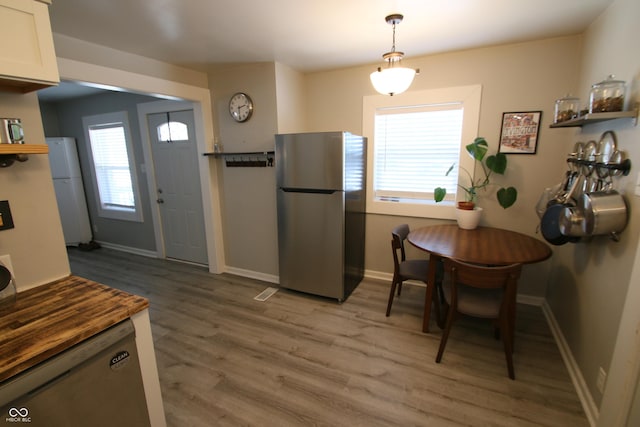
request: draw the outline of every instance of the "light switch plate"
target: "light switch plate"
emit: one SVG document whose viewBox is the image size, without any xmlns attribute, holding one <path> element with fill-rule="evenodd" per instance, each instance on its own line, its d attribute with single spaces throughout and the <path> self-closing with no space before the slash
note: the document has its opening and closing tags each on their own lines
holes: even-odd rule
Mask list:
<svg viewBox="0 0 640 427">
<path fill-rule="evenodd" d="M 635 194 L 636 196 L 640 196 L 640 172 L 638 172 L 637 179 L 635 187 Z"/>
</svg>

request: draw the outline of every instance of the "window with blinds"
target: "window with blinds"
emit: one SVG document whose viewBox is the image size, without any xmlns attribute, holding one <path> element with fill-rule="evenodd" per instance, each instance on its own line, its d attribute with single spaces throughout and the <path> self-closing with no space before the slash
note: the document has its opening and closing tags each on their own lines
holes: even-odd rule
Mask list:
<svg viewBox="0 0 640 427">
<path fill-rule="evenodd" d="M 92 126 L 89 129 L 90 140 L 100 199 L 103 208 L 111 208 L 134 211 L 135 205 L 129 167 L 129 162 L 122 123 L 104 125 Z"/>
<path fill-rule="evenodd" d="M 137 186 L 135 180 L 135 174 L 132 168 L 132 153 L 130 142 L 128 125 L 125 112 L 85 117 L 83 119 L 93 165 L 92 171 L 93 175 L 100 216 L 109 218 L 141 221 L 140 210 L 136 202 L 139 198 L 137 194 Z"/>
<path fill-rule="evenodd" d="M 405 108 L 383 108 L 376 111 L 375 119 L 374 190 L 376 199 L 398 201 L 409 199 L 415 201 L 433 201 L 433 189 L 440 187 L 447 188 L 447 200 L 455 200 L 458 179 L 456 168 L 449 175 L 445 174 L 452 164 L 457 163 L 460 152 L 463 114 L 462 104 L 457 103 L 446 105 L 430 105 Z"/>
<path fill-rule="evenodd" d="M 371 95 L 363 97 L 363 134 L 368 140 L 367 181 L 367 212 L 377 214 L 450 219 L 455 218 L 455 201 L 462 197 L 458 187 L 459 171 L 464 169 L 473 175 L 475 166 L 472 158 L 462 148 L 478 136 L 482 87 L 478 85 L 470 85 L 406 92 L 398 96 Z M 447 198 L 438 204 L 434 201 L 433 192 L 436 187 L 447 188 Z M 453 169 L 446 175 L 453 164 Z"/>
</svg>

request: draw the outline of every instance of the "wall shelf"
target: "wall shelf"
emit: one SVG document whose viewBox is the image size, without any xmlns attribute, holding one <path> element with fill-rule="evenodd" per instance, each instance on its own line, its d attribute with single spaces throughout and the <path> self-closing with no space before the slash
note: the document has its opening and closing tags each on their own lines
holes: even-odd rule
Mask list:
<svg viewBox="0 0 640 427">
<path fill-rule="evenodd" d="M 9 167 L 16 161 L 20 162 L 24 162 L 28 160 L 28 154 L 48 154 L 48 145 L 44 144 L 0 144 L 0 168 Z"/>
<path fill-rule="evenodd" d="M 257 151 L 255 152 L 208 152 L 203 154 L 206 156 L 211 156 L 215 158 L 224 158 L 227 167 L 274 167 L 274 151 Z"/>
<path fill-rule="evenodd" d="M 550 128 L 575 127 L 579 127 L 590 124 L 619 119 L 633 119 L 633 126 L 637 125 L 638 114 L 638 110 L 637 106 L 634 110 L 617 112 L 593 113 L 586 114 L 577 118 L 556 123 L 550 125 Z"/>
<path fill-rule="evenodd" d="M 23 154 L 48 154 L 48 145 L 44 144 L 0 144 L 0 155 Z"/>
</svg>

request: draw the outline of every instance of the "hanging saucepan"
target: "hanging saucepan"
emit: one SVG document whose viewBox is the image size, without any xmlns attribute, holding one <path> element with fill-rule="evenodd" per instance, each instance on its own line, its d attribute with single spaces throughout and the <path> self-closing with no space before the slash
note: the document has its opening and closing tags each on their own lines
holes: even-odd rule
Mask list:
<svg viewBox="0 0 640 427">
<path fill-rule="evenodd" d="M 560 221 L 563 210 L 567 207 L 575 207 L 576 203 L 572 197 L 581 180 L 579 176 L 573 182 L 569 191 L 562 195 L 550 201 L 541 219 L 541 231 L 544 238 L 550 243 L 554 245 L 562 245 L 572 241 L 576 241 L 580 239 L 563 234 L 560 227 Z"/>
<path fill-rule="evenodd" d="M 624 230 L 628 221 L 628 210 L 625 200 L 621 194 L 614 190 L 610 191 L 602 191 L 583 194 L 579 201 L 579 206 L 584 214 L 583 230 L 586 235 L 605 235 L 609 234 L 614 240 L 618 241 L 618 233 Z"/>
</svg>

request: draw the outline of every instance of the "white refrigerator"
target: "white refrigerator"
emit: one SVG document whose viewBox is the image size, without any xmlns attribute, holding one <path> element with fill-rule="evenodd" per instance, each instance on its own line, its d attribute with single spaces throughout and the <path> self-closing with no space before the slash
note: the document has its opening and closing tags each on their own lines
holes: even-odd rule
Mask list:
<svg viewBox="0 0 640 427">
<path fill-rule="evenodd" d="M 81 243 L 89 243 L 92 239 L 92 234 L 77 151 L 75 138 L 67 137 L 58 137 L 54 138 L 45 138 L 49 148 L 50 165 L 66 246 L 76 246 Z"/>
</svg>

